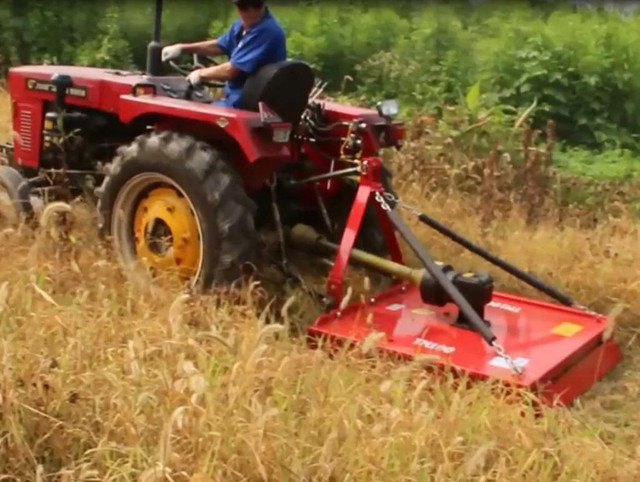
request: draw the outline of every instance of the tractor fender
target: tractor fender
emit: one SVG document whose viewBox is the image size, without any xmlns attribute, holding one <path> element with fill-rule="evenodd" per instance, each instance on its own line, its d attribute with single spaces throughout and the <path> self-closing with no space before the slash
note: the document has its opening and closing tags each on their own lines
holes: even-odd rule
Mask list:
<svg viewBox="0 0 640 482">
<path fill-rule="evenodd" d="M 127 125 L 135 126 L 136 131 L 151 128 L 157 130 L 169 130 L 189 135 L 226 151 L 233 166 L 245 180 L 246 188 L 250 191 L 259 190 L 278 167 L 290 161 L 292 157 L 288 142 L 280 144 L 272 141 L 262 123 L 259 113 L 227 108 L 167 97 L 139 96 L 125 95 L 120 98 L 120 120 Z"/>
</svg>

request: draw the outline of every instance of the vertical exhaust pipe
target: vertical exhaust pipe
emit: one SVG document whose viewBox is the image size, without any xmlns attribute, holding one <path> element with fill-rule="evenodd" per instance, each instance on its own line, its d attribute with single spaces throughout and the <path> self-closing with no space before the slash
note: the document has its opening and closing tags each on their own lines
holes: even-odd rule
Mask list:
<svg viewBox="0 0 640 482">
<path fill-rule="evenodd" d="M 157 76 L 162 75 L 163 69 L 161 55 L 162 50 L 161 39 L 162 14 L 163 12 L 163 0 L 156 0 L 152 42 L 148 43 L 147 56 L 147 60 L 146 71 L 148 76 Z"/>
</svg>

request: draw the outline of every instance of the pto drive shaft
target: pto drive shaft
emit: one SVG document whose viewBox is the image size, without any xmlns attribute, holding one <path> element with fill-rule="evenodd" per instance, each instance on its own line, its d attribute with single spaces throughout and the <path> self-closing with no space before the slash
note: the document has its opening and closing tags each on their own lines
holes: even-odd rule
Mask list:
<svg viewBox="0 0 640 482">
<path fill-rule="evenodd" d="M 423 302 L 433 305 L 442 306 L 453 301 L 437 280 L 431 276 L 426 269 L 415 269 L 369 253 L 358 249 L 352 249 L 350 257 L 350 261 L 391 277 L 409 282 L 419 289 Z M 439 268 L 448 279 L 460 292 L 479 317 L 484 317 L 484 306 L 491 301 L 493 293 L 493 280 L 487 275 L 469 273 L 461 274 L 453 270 L 451 266 L 436 262 Z M 295 248 L 305 251 L 327 254 L 335 254 L 340 247 L 331 242 L 308 226 L 298 225 L 288 232 L 289 241 Z M 461 312 L 457 323 L 466 328 L 472 327 L 468 320 Z"/>
<path fill-rule="evenodd" d="M 351 260 L 383 274 L 410 282 L 419 287 L 426 269 L 413 269 L 406 266 L 354 248 L 351 252 Z M 337 245 L 331 242 L 311 228 L 305 225 L 296 225 L 289 233 L 289 239 L 293 246 L 301 250 L 325 254 L 333 254 L 337 252 L 339 248 Z"/>
</svg>

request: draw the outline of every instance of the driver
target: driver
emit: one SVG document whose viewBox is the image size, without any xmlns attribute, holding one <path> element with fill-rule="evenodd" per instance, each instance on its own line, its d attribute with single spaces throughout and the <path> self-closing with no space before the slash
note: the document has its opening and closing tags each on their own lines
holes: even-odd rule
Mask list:
<svg viewBox="0 0 640 482">
<path fill-rule="evenodd" d="M 188 75 L 187 79 L 195 88 L 205 81 L 225 82 L 224 93 L 226 98 L 215 103 L 227 107 L 237 107 L 241 97 L 242 90 L 247 78 L 265 65 L 286 60 L 287 54 L 285 33 L 281 26 L 269 10 L 265 0 L 232 0 L 239 17 L 224 34 L 217 39 L 188 44 L 179 43 L 165 47 L 162 52 L 162 62 L 177 59 L 182 53 L 203 55 L 213 57 L 225 54 L 230 60 L 222 64 L 195 70 Z"/>
</svg>

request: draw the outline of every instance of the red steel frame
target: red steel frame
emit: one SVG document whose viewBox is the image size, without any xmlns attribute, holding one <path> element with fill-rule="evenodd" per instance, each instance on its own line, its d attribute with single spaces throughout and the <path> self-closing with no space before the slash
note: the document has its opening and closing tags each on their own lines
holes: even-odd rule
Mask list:
<svg viewBox="0 0 640 482">
<path fill-rule="evenodd" d="M 368 201 L 378 193 L 382 195 L 384 191 L 381 181 L 381 160 L 375 156 L 363 159 L 361 166 L 361 175 L 359 187 L 343 234 L 342 240 L 327 282 L 327 292 L 338 305 L 342 299 L 344 276 L 357 235 L 360 229 Z M 379 203 L 375 202 L 376 211 L 384 234 L 389 252 L 392 260 L 398 263 L 403 263 L 403 258 L 394 229 L 389 219 L 384 213 Z"/>
</svg>

